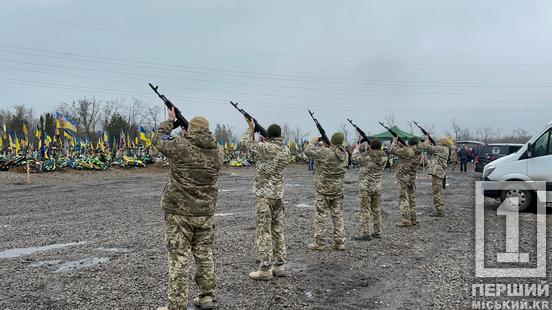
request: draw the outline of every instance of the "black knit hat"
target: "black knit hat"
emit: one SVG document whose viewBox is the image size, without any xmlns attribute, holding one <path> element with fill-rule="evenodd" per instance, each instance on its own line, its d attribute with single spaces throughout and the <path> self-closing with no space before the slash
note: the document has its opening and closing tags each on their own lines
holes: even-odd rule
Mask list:
<svg viewBox="0 0 552 310">
<path fill-rule="evenodd" d="M 408 141 L 408 145 L 410 146 L 417 145 L 419 143 L 419 139 L 416 137 L 411 137 Z"/>
<path fill-rule="evenodd" d="M 268 138 L 276 138 L 281 137 L 281 128 L 280 126 L 276 124 L 273 124 L 268 127 L 267 132 Z"/>
<path fill-rule="evenodd" d="M 370 145 L 371 149 L 376 150 L 380 150 L 382 146 L 382 144 L 380 140 L 376 138 L 374 138 L 373 140 L 372 138 Z"/>
</svg>

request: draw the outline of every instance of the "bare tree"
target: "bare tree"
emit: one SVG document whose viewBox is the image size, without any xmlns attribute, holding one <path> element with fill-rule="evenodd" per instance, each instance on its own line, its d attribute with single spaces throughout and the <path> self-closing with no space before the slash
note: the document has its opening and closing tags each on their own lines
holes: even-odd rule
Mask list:
<svg viewBox="0 0 552 310">
<path fill-rule="evenodd" d="M 396 122 L 395 115 L 393 114 L 389 115 L 387 115 L 384 119 L 384 124 L 389 127 L 392 127 L 396 125 Z"/>
<path fill-rule="evenodd" d="M 514 130 L 513 129 L 512 136 L 516 138 L 521 138 L 525 139 L 526 138 L 530 138 L 530 135 L 528 131 L 524 129 L 520 128 L 518 128 Z"/>
<path fill-rule="evenodd" d="M 291 128 L 289 124 L 290 123 L 284 123 L 282 127 L 282 136 L 287 143 L 291 137 Z"/>
<path fill-rule="evenodd" d="M 298 142 L 296 143 L 301 143 L 305 137 L 305 136 L 309 134 L 308 132 L 306 133 L 299 127 L 295 127 L 291 135 L 293 141 Z"/>
<path fill-rule="evenodd" d="M 436 129 L 435 123 L 430 123 L 432 124 L 424 124 L 422 125 L 425 130 L 431 135 L 433 136 L 435 133 L 435 127 Z"/>
<path fill-rule="evenodd" d="M 485 143 L 489 143 L 490 139 L 493 134 L 493 130 L 492 127 L 486 126 L 488 127 L 480 128 L 476 129 L 475 135 L 475 139 L 480 140 Z"/>
<path fill-rule="evenodd" d="M 452 122 L 452 128 L 454 136 L 456 141 L 459 141 L 461 137 L 462 131 L 462 130 L 459 124 L 457 123 L 456 119 L 453 119 Z"/>
<path fill-rule="evenodd" d="M 95 131 L 98 122 L 100 117 L 100 109 L 101 103 L 94 98 L 93 96 L 92 100 L 89 100 L 85 98 L 74 101 L 70 104 L 62 103 L 59 108 L 62 112 L 70 116 L 76 121 L 80 131 L 81 135 L 87 138 L 91 137 Z"/>
<path fill-rule="evenodd" d="M 494 135 L 496 140 L 501 140 L 503 135 L 503 129 L 499 128 L 498 127 L 495 131 Z"/>
<path fill-rule="evenodd" d="M 344 134 L 344 140 L 348 145 L 349 139 L 349 129 L 347 123 L 343 122 L 342 122 L 339 127 L 340 131 Z"/>
<path fill-rule="evenodd" d="M 145 112 L 144 119 L 144 120 L 146 124 L 149 128 L 153 128 L 157 127 L 160 121 L 161 114 L 162 110 L 161 106 L 157 104 L 153 104 L 153 105 L 148 106 Z"/>
<path fill-rule="evenodd" d="M 460 129 L 459 138 L 457 141 L 460 140 L 471 140 L 472 136 L 471 131 L 467 128 L 463 128 L 465 129 Z"/>
<path fill-rule="evenodd" d="M 13 107 L 14 112 L 6 111 L 4 110 L 0 111 L 0 119 L 1 123 L 6 125 L 7 129 L 9 129 L 14 132 L 19 136 L 21 136 L 23 132 L 23 124 L 25 124 L 30 131 L 30 126 L 33 122 L 33 113 L 31 108 L 28 108 L 24 105 L 17 105 Z"/>
<path fill-rule="evenodd" d="M 139 125 L 142 121 L 145 109 L 143 108 L 146 106 L 144 102 L 136 98 L 133 98 L 133 102 L 127 107 L 127 115 L 128 123 L 132 125 Z"/>
<path fill-rule="evenodd" d="M 116 98 L 106 102 L 103 104 L 102 123 L 103 129 L 105 130 L 110 122 L 111 122 L 112 116 L 115 114 L 119 114 L 119 110 L 123 107 L 125 100 L 125 98 Z"/>
<path fill-rule="evenodd" d="M 412 121 L 408 121 L 407 123 L 409 128 L 409 132 L 410 134 L 414 134 L 414 128 L 415 126 L 413 122 Z"/>
</svg>

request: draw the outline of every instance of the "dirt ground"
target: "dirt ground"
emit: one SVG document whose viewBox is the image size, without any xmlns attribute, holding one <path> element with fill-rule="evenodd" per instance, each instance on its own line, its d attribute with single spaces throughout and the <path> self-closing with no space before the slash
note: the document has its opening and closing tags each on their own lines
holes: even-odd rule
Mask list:
<svg viewBox="0 0 552 310">
<path fill-rule="evenodd" d="M 384 228 L 383 238 L 365 242 L 351 240 L 359 228 L 357 213 L 357 170 L 347 171 L 345 190 L 345 219 L 349 250 L 342 252 L 328 251 L 321 253 L 308 251 L 306 247 L 313 237 L 314 192 L 311 175 L 304 166 L 290 166 L 286 174 L 286 230 L 289 277 L 266 282 L 253 282 L 246 275 L 258 266 L 254 238 L 255 215 L 253 195 L 251 189 L 254 171 L 250 168 L 226 168 L 221 172 L 214 249 L 217 276 L 216 305 L 220 309 L 470 309 L 473 298 L 471 294 L 472 284 L 488 282 L 475 277 L 474 242 L 474 185 L 477 175 L 451 172 L 445 198 L 446 217 L 431 219 L 432 205 L 430 187 L 431 179 L 421 173 L 417 181 L 418 228 L 395 228 L 399 217 L 395 177 L 386 170 L 383 183 L 382 212 Z M 24 175 L 0 171 L 0 309 L 154 309 L 165 304 L 165 290 L 167 283 L 167 264 L 165 251 L 163 213 L 158 202 L 167 177 L 167 170 L 162 168 L 149 168 L 93 172 L 67 171 L 32 176 L 32 185 L 24 185 Z M 503 221 L 497 220 L 496 207 L 491 206 L 486 208 L 490 216 L 489 225 L 499 227 Z M 522 223 L 534 221 L 534 213 L 521 216 Z M 498 244 L 505 237 L 489 234 L 488 238 Z M 191 276 L 190 297 L 196 296 L 196 289 Z M 49 246 L 33 253 L 29 247 Z M 520 244 L 522 248 L 532 246 L 529 242 Z M 328 238 L 332 229 L 328 225 Z"/>
</svg>

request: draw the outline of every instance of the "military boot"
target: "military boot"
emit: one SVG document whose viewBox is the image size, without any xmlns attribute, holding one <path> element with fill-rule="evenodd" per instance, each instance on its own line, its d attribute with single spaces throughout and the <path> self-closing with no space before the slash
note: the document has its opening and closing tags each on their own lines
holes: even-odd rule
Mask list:
<svg viewBox="0 0 552 310">
<path fill-rule="evenodd" d="M 278 265 L 280 266 L 274 266 L 272 270 L 272 272 L 273 276 L 278 277 L 287 277 L 288 275 L 283 265 Z"/>
<path fill-rule="evenodd" d="M 333 250 L 341 251 L 345 251 L 346 249 L 346 247 L 344 243 L 335 243 L 333 247 L 335 249 Z"/>
<path fill-rule="evenodd" d="M 442 217 L 444 216 L 444 212 L 442 211 L 434 211 L 431 215 L 430 213 L 430 217 Z"/>
<path fill-rule="evenodd" d="M 407 227 L 412 226 L 412 223 L 409 221 L 403 220 L 395 225 L 398 227 Z"/>
<path fill-rule="evenodd" d="M 200 309 L 214 309 L 213 298 L 209 296 L 205 296 L 203 297 L 196 297 L 193 302 L 196 307 Z"/>
<path fill-rule="evenodd" d="M 249 277 L 253 280 L 262 281 L 267 281 L 272 280 L 273 276 L 272 270 L 265 271 L 261 270 L 260 270 L 253 272 L 249 273 Z"/>
<path fill-rule="evenodd" d="M 319 243 L 315 241 L 315 242 L 310 243 L 307 247 L 308 247 L 308 249 L 316 251 L 324 251 L 326 250 L 325 245 Z"/>
<path fill-rule="evenodd" d="M 382 238 L 382 234 L 380 233 L 376 233 L 372 234 L 372 237 L 375 238 L 381 239 Z"/>
<path fill-rule="evenodd" d="M 372 237 L 371 235 L 358 235 L 360 236 L 355 236 L 353 239 L 357 241 L 369 241 L 373 238 Z"/>
</svg>

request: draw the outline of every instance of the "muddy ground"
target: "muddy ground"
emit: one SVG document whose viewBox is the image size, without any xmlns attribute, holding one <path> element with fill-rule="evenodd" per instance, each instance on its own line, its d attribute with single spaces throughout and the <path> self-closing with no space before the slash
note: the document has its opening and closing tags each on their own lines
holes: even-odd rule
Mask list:
<svg viewBox="0 0 552 310">
<path fill-rule="evenodd" d="M 347 252 L 310 252 L 306 248 L 313 235 L 313 208 L 314 192 L 311 175 L 304 166 L 291 166 L 286 173 L 286 230 L 289 277 L 268 282 L 253 282 L 246 275 L 258 266 L 254 240 L 254 208 L 251 187 L 254 170 L 247 168 L 225 168 L 221 174 L 214 249 L 217 277 L 217 309 L 470 309 L 474 298 L 471 294 L 472 283 L 495 283 L 502 280 L 475 278 L 474 242 L 474 185 L 477 175 L 452 172 L 449 177 L 450 186 L 446 191 L 446 218 L 429 218 L 432 211 L 430 179 L 421 174 L 417 181 L 417 197 L 419 226 L 414 228 L 397 228 L 394 224 L 399 220 L 396 183 L 390 171 L 384 174 L 382 205 L 384 238 L 366 242 L 350 240 L 358 232 L 356 170 L 348 171 L 346 178 L 345 211 L 346 230 L 349 238 Z M 167 170 L 162 168 L 149 168 L 95 172 L 66 171 L 32 176 L 32 185 L 24 185 L 24 175 L 0 171 L 0 309 L 152 309 L 165 304 L 165 289 L 167 282 L 167 264 L 163 240 L 164 232 L 163 213 L 159 205 L 160 196 L 167 177 Z M 496 215 L 496 206 L 488 206 L 488 231 L 505 225 Z M 504 236 L 487 232 L 490 248 L 501 248 Z M 521 218 L 522 225 L 534 222 L 535 214 L 524 214 Z M 521 245 L 522 249 L 533 247 L 530 235 Z M 20 248 L 49 246 L 53 247 L 36 249 L 12 250 Z M 195 296 L 196 289 L 192 283 L 189 296 Z"/>
</svg>

